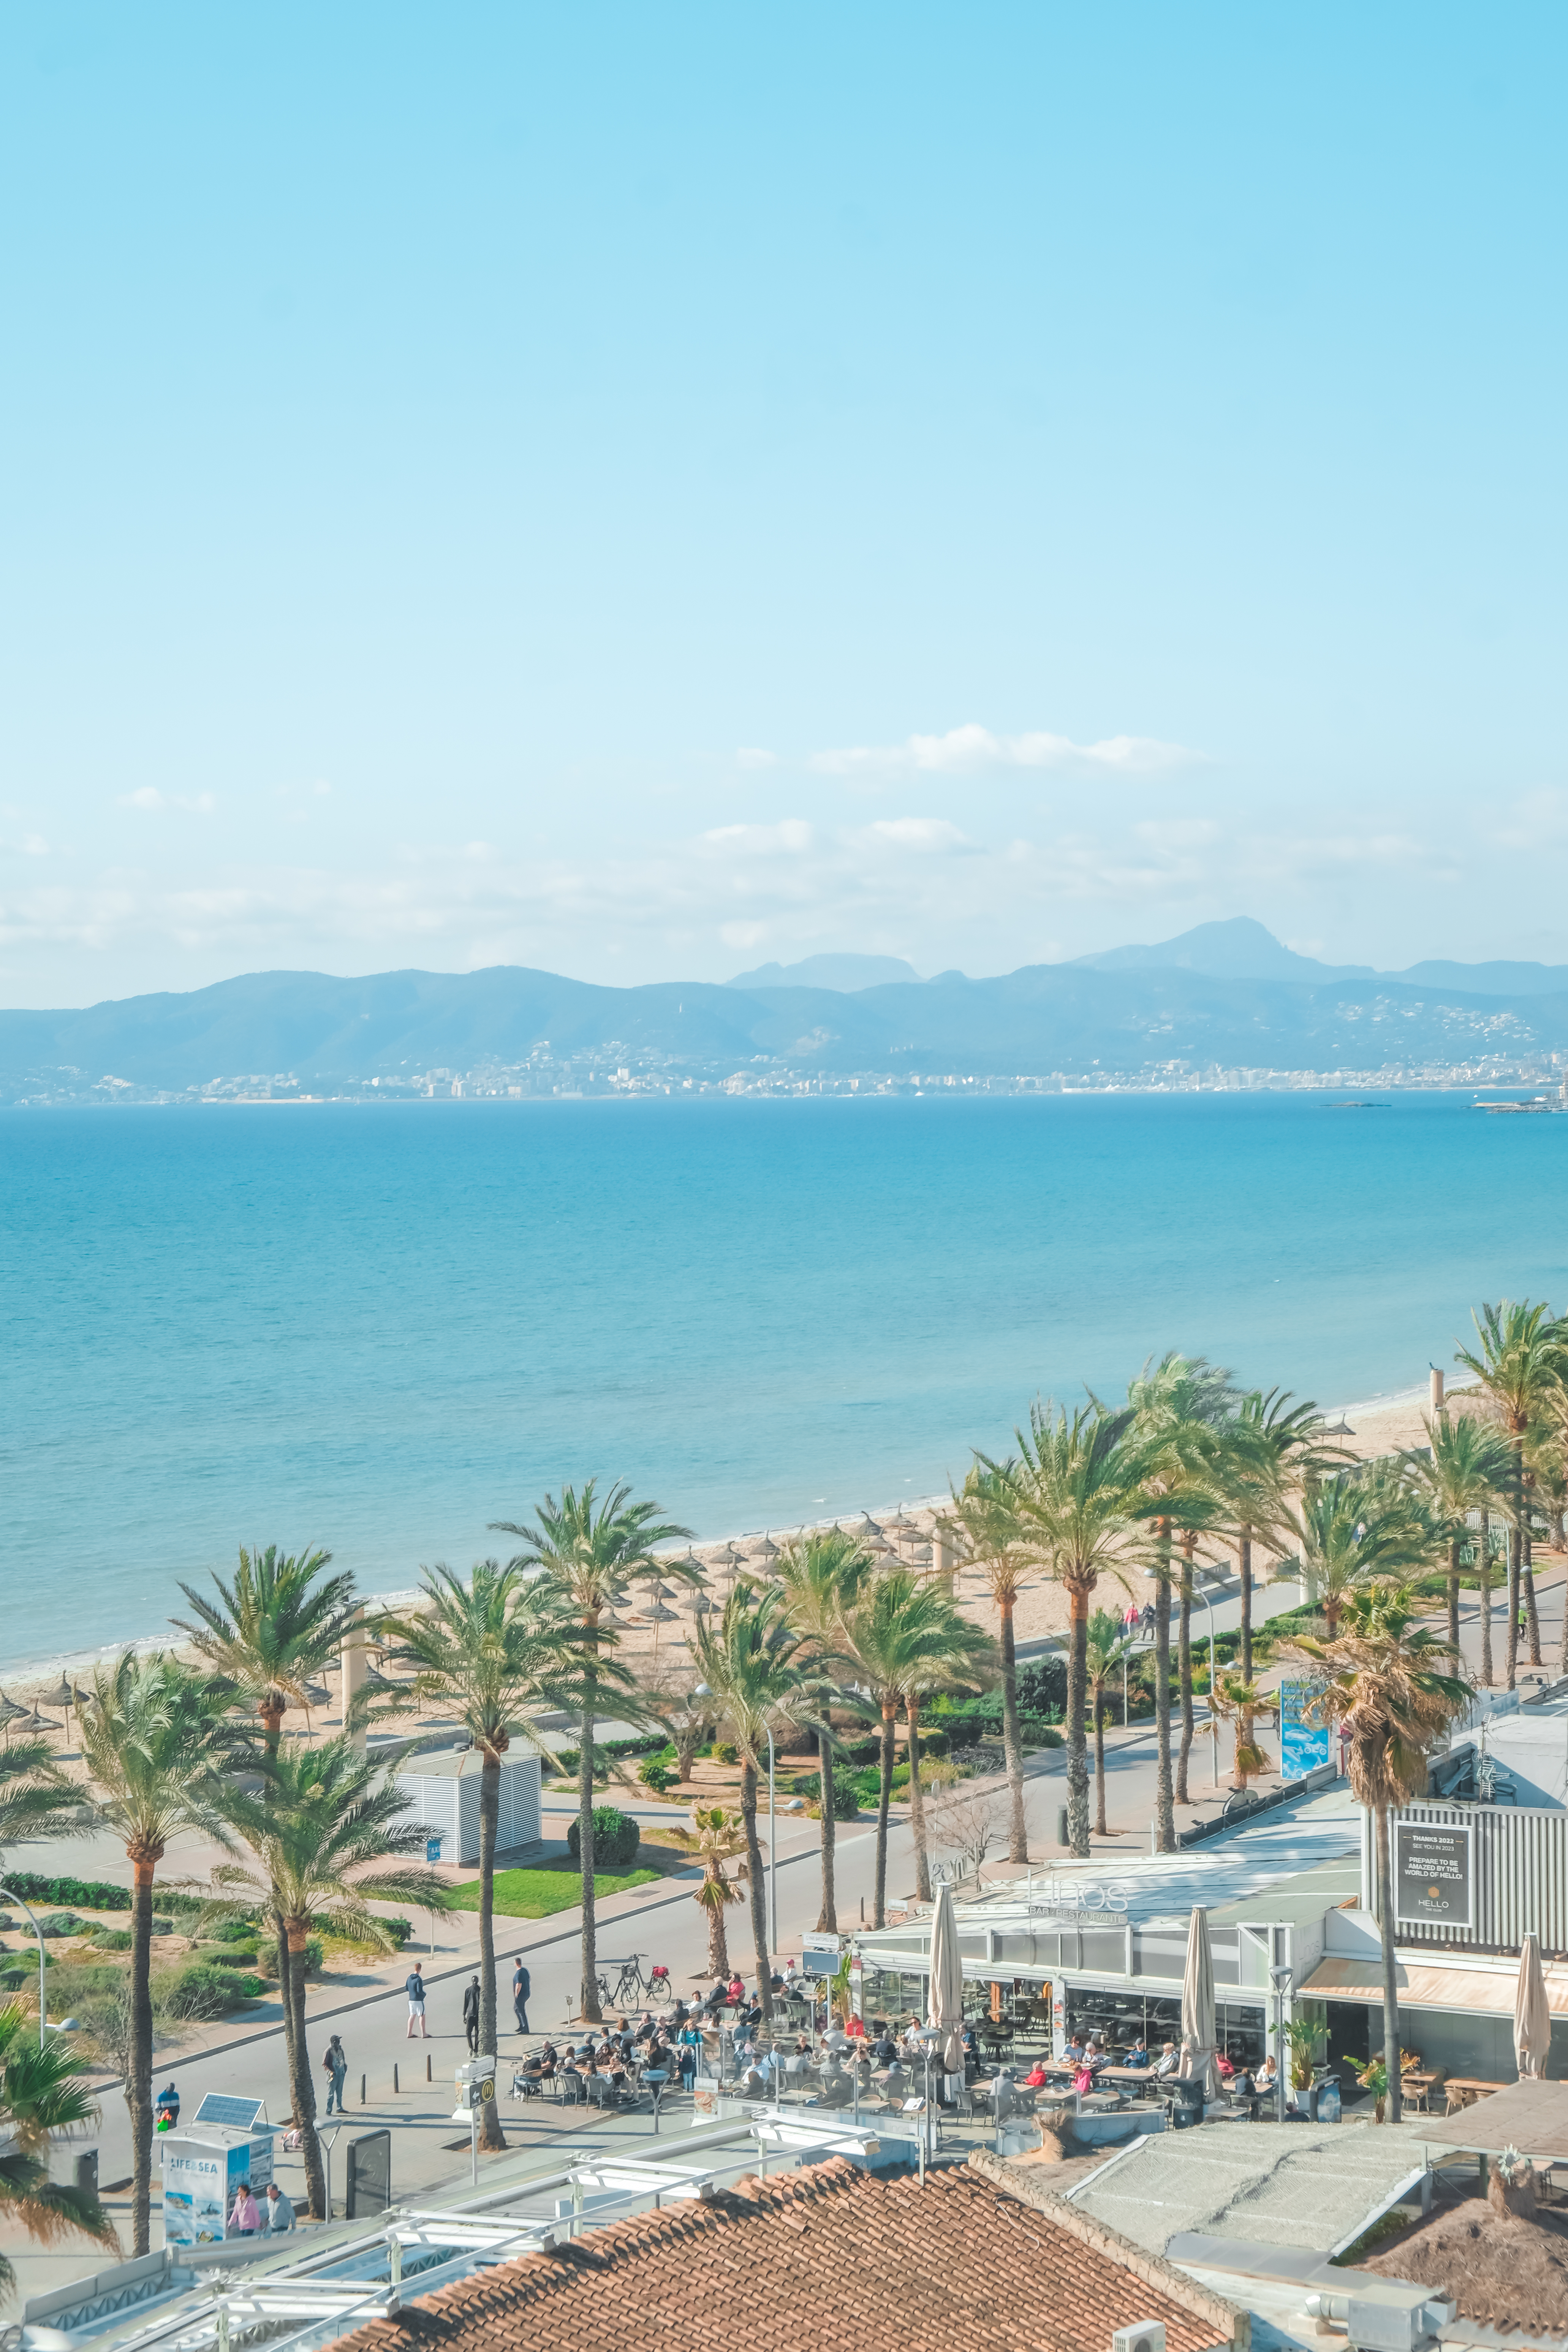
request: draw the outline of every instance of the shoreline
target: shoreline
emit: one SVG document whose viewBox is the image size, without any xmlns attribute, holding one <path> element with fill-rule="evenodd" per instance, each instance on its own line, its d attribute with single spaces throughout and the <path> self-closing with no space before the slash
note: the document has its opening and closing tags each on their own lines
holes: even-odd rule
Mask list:
<svg viewBox="0 0 1568 2352">
<path fill-rule="evenodd" d="M 38 1658 L 0 1661 L 0 1695 L 35 1698 L 41 1685 L 88 1680 L 95 1667 L 108 1664 L 129 1649 L 139 1654 L 184 1646 L 172 1622 L 166 1633 L 144 1634 L 114 1643 L 54 1653 Z M 1415 1386 L 1322 1408 L 1325 1420 L 1351 1423 L 1352 1436 L 1366 1438 L 1373 1451 L 1393 1451 L 1419 1441 L 1421 1418 L 1429 1409 L 1429 1390 Z M 862 1514 L 850 1512 L 784 1525 L 737 1530 L 692 1540 L 699 1556 L 756 1544 L 765 1537 L 789 1538 L 816 1528 L 846 1525 Z M 868 1517 L 884 1526 L 902 1514 L 926 1519 L 950 1499 L 945 1491 L 872 1507 Z M 365 1601 L 380 1605 L 413 1601 L 421 1589 L 415 1585 L 366 1591 Z M 1474 1392 L 1475 1382 L 1447 1388 L 1450 1401 Z M 1399 1434 L 1379 1424 L 1415 1422 L 1414 1433 Z M 915 1539 L 929 1540 L 929 1528 L 910 1530 Z"/>
</svg>

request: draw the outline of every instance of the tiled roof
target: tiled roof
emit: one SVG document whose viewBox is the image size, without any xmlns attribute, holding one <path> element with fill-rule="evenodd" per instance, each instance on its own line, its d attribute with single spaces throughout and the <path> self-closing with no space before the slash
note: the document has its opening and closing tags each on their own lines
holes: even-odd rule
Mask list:
<svg viewBox="0 0 1568 2352">
<path fill-rule="evenodd" d="M 338 2352 L 409 2352 L 414 2344 L 441 2341 L 466 2352 L 646 2352 L 653 2345 L 700 2352 L 1109 2352 L 1112 2329 L 1137 2321 L 1164 2321 L 1169 2352 L 1198 2352 L 1247 2340 L 1247 2318 L 1058 2200 L 1006 2181 L 1007 2168 L 989 2158 L 915 2179 L 879 2179 L 838 2159 L 763 2181 L 743 2179 L 731 2193 L 637 2216 L 454 2284 L 343 2339 Z"/>
</svg>

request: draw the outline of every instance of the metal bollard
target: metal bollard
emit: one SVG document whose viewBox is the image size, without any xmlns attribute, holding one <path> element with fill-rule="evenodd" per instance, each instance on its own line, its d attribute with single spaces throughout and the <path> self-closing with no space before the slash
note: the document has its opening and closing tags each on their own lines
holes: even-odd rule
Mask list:
<svg viewBox="0 0 1568 2352">
<path fill-rule="evenodd" d="M 394 2087 L 395 2096 L 398 2095 L 399 2089 L 399 2073 L 398 2066 L 395 2062 L 394 2074 Z"/>
<path fill-rule="evenodd" d="M 361 2100 L 362 2107 L 366 2102 L 366 2075 L 362 2072 L 361 2089 Z"/>
<path fill-rule="evenodd" d="M 426 2062 L 426 2079 L 428 2084 L 433 2080 L 432 2068 L 432 2057 L 427 2053 Z"/>
</svg>

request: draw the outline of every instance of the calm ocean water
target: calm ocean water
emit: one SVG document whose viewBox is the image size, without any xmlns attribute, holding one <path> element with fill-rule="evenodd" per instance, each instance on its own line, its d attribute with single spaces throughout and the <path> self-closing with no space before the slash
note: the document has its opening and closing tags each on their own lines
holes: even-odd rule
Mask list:
<svg viewBox="0 0 1568 2352">
<path fill-rule="evenodd" d="M 971 1101 L 442 1105 L 21 1112 L 4 1119 L 3 1666 L 156 1631 L 188 1580 L 251 1543 L 325 1544 L 372 1589 L 406 1585 L 424 1560 L 464 1565 L 495 1547 L 487 1521 L 526 1517 L 540 1493 L 594 1473 L 627 1478 L 706 1537 L 933 1492 L 964 1467 L 970 1444 L 1000 1445 L 1035 1392 L 1116 1394 L 1149 1354 L 1179 1346 L 1333 1403 L 1413 1386 L 1450 1353 L 1478 1298 L 1530 1292 L 1568 1303 L 1563 1227 L 1568 1118 L 1486 1119 L 1462 1096 L 1409 1096 L 1374 1111 L 1333 1110 L 1321 1097 L 1121 1097 Z"/>
</svg>

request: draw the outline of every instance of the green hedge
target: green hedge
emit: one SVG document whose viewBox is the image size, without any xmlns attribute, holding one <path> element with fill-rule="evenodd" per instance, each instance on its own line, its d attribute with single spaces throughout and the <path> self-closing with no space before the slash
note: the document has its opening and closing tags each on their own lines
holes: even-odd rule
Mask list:
<svg viewBox="0 0 1568 2352">
<path fill-rule="evenodd" d="M 602 1777 L 602 1766 L 605 1761 L 641 1756 L 663 1750 L 669 1744 L 662 1732 L 595 1745 L 595 1776 Z M 581 1748 L 566 1748 L 558 1752 L 553 1760 L 553 1768 L 557 1772 L 570 1776 L 578 1773 L 581 1759 Z"/>
<path fill-rule="evenodd" d="M 614 1872 L 624 1870 L 634 1862 L 640 1843 L 640 1831 L 637 1821 L 612 1806 L 600 1806 L 593 1810 L 595 1871 Z M 580 1821 L 574 1816 L 568 1828 L 568 1849 L 574 1862 L 580 1861 Z"/>
<path fill-rule="evenodd" d="M 129 1910 L 132 1903 L 131 1889 L 110 1882 L 88 1881 L 70 1875 L 48 1876 L 28 1872 L 12 1871 L 6 1874 L 7 1885 L 16 1895 L 32 1904 L 99 1910 Z"/>
</svg>

